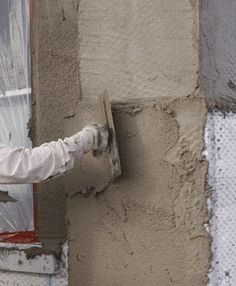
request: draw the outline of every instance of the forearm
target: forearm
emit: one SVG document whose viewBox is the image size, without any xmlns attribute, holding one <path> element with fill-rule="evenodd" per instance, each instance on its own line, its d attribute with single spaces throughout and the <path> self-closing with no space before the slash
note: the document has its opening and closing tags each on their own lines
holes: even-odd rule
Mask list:
<svg viewBox="0 0 236 286">
<path fill-rule="evenodd" d="M 77 159 L 82 159 L 84 155 L 91 150 L 93 142 L 93 136 L 90 132 L 82 131 L 77 134 L 76 139 L 72 136 L 63 140 L 59 139 L 58 141 L 47 143 L 33 149 L 23 148 L 13 148 L 2 145 L 0 147 L 0 184 L 10 184 L 33 183 L 37 183 L 48 179 L 52 177 L 59 176 L 65 173 L 73 167 Z"/>
</svg>

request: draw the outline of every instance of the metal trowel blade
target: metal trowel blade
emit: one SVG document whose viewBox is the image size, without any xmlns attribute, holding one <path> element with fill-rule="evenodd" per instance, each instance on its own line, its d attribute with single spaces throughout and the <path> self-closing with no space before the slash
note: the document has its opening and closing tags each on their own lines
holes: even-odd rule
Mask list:
<svg viewBox="0 0 236 286">
<path fill-rule="evenodd" d="M 109 132 L 109 159 L 110 161 L 112 178 L 114 179 L 121 175 L 121 166 L 119 153 L 116 135 L 113 118 L 112 114 L 111 105 L 107 93 L 104 93 L 100 98 L 103 117 L 103 124 L 107 125 Z"/>
</svg>

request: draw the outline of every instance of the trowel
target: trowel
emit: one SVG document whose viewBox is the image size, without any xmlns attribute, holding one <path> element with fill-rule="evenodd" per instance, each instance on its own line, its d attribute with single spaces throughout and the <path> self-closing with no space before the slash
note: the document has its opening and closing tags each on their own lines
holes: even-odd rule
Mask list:
<svg viewBox="0 0 236 286">
<path fill-rule="evenodd" d="M 111 175 L 113 180 L 119 176 L 121 175 L 121 166 L 119 153 L 116 135 L 113 118 L 112 113 L 111 105 L 109 99 L 109 98 L 106 92 L 104 92 L 104 93 L 100 98 L 102 117 L 103 122 L 100 122 L 103 124 L 107 126 L 109 134 L 109 150 L 108 148 L 109 155 L 109 159 L 111 167 Z"/>
<path fill-rule="evenodd" d="M 67 187 L 69 190 L 69 197 L 71 198 L 75 196 L 79 193 L 81 193 L 85 196 L 89 195 L 93 191 L 96 195 L 102 192 L 114 182 L 117 177 L 121 175 L 121 166 L 116 135 L 110 102 L 107 94 L 103 93 L 99 98 L 87 98 L 80 101 L 78 110 L 74 116 L 70 117 L 65 120 L 65 135 L 69 137 L 70 136 L 88 124 L 95 122 L 107 126 L 109 133 L 109 144 L 108 152 L 104 153 L 101 157 L 95 160 L 93 156 L 85 156 L 82 161 L 78 162 L 70 173 L 67 174 L 66 180 Z"/>
</svg>

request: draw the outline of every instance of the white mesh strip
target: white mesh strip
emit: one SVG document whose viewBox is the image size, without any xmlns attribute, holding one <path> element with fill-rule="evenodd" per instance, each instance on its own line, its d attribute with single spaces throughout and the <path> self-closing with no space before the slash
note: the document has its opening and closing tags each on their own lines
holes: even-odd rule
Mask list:
<svg viewBox="0 0 236 286">
<path fill-rule="evenodd" d="M 212 248 L 213 255 L 212 268 L 209 276 L 210 280 L 209 285 L 214 286 L 232 286 L 236 286 L 236 114 L 230 113 L 213 112 L 208 114 L 206 129 L 206 151 L 209 162 L 209 177 L 208 175 L 209 184 L 212 189 L 212 196 L 209 202 L 209 206 L 212 212 L 211 226 L 210 229 L 213 239 Z"/>
</svg>

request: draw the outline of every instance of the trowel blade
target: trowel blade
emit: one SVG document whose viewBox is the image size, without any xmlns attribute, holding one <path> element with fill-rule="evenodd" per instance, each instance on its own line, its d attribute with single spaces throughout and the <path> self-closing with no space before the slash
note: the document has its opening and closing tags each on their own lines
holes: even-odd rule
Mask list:
<svg viewBox="0 0 236 286">
<path fill-rule="evenodd" d="M 121 175 L 121 166 L 119 153 L 116 135 L 113 118 L 112 114 L 111 105 L 107 93 L 104 93 L 100 98 L 102 112 L 103 114 L 103 124 L 107 125 L 109 132 L 109 159 L 110 161 L 112 178 L 114 179 Z"/>
</svg>

